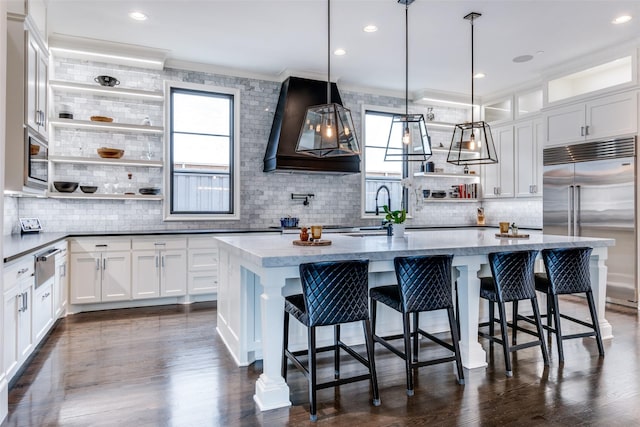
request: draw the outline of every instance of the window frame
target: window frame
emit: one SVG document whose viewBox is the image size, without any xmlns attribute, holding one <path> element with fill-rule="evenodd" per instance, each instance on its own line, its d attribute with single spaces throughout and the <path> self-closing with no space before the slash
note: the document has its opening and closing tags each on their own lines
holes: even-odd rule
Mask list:
<svg viewBox="0 0 640 427">
<path fill-rule="evenodd" d="M 164 114 L 165 129 L 164 134 L 164 156 L 163 165 L 164 169 L 163 178 L 164 198 L 163 203 L 164 221 L 195 221 L 240 220 L 240 121 L 240 90 L 231 88 L 193 83 L 172 81 L 165 81 L 164 86 L 165 105 Z M 171 131 L 172 117 L 172 110 L 171 95 L 173 89 L 209 93 L 216 95 L 223 95 L 232 97 L 232 119 L 230 143 L 231 147 L 231 170 L 229 176 L 231 192 L 230 208 L 232 212 L 226 213 L 197 212 L 191 213 L 172 213 L 173 186 L 172 145 Z"/>
<path fill-rule="evenodd" d="M 382 114 L 404 114 L 400 109 L 380 106 L 376 105 L 363 105 L 361 107 L 361 139 L 362 143 L 361 156 L 361 219 L 385 219 L 383 214 L 376 216 L 375 213 L 366 212 L 366 184 L 367 180 L 366 159 L 366 118 L 367 112 Z M 408 192 L 406 188 L 402 188 L 402 206 L 407 212 L 407 217 L 410 218 L 408 203 Z M 409 174 L 409 168 L 407 162 L 404 162 L 402 166 L 402 175 L 401 180 L 407 178 Z"/>
</svg>

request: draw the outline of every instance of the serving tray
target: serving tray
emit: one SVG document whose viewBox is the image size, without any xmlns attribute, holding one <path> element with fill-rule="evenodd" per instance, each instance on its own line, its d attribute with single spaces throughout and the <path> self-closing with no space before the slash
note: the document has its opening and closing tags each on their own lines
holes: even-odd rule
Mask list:
<svg viewBox="0 0 640 427">
<path fill-rule="evenodd" d="M 519 234 L 501 233 L 497 233 L 496 232 L 495 237 L 502 238 L 529 238 L 529 234 Z"/>
<path fill-rule="evenodd" d="M 295 240 L 294 239 L 293 244 L 297 246 L 327 246 L 332 244 L 332 240 L 321 240 L 307 241 Z"/>
</svg>

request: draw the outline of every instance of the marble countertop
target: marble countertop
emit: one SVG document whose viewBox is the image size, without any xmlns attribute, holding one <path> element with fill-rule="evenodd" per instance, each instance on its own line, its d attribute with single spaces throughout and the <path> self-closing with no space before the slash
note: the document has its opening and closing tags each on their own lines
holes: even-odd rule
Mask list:
<svg viewBox="0 0 640 427">
<path fill-rule="evenodd" d="M 469 229 L 451 230 L 408 230 L 403 239 L 377 235 L 328 234 L 323 237 L 332 241 L 330 246 L 294 246 L 293 241 L 299 237 L 289 234 L 260 235 L 220 236 L 216 237 L 222 248 L 241 256 L 249 262 L 262 267 L 281 267 L 296 266 L 304 262 L 311 262 L 341 260 L 356 258 L 366 258 L 373 261 L 382 260 L 389 260 L 396 256 L 439 254 L 473 255 L 510 250 L 537 250 L 556 247 L 573 247 L 584 246 L 597 247 L 614 246 L 615 239 L 545 235 L 540 232 L 531 232 L 529 238 L 497 238 L 495 229 L 478 228 L 474 230 Z"/>
</svg>

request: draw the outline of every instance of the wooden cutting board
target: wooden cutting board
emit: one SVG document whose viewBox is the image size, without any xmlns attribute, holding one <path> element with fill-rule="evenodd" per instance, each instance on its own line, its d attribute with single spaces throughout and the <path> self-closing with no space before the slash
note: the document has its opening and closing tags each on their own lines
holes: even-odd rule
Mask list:
<svg viewBox="0 0 640 427">
<path fill-rule="evenodd" d="M 327 246 L 332 244 L 332 240 L 321 240 L 307 241 L 295 240 L 294 239 L 293 244 L 297 246 Z"/>
<path fill-rule="evenodd" d="M 496 232 L 495 237 L 502 238 L 529 238 L 529 234 L 519 234 L 501 233 L 497 233 Z"/>
</svg>

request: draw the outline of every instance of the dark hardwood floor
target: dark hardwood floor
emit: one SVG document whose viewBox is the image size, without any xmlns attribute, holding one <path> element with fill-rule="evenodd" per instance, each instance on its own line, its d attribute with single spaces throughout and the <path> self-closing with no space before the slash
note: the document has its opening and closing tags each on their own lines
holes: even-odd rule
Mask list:
<svg viewBox="0 0 640 427">
<path fill-rule="evenodd" d="M 289 374 L 293 407 L 264 412 L 259 412 L 253 401 L 254 383 L 261 370 L 259 362 L 247 368 L 237 368 L 215 332 L 216 310 L 214 303 L 199 303 L 188 306 L 168 306 L 77 314 L 61 320 L 9 393 L 9 418 L 1 426 L 255 426 L 309 425 L 307 387 L 305 378 L 292 367 Z M 490 357 L 488 368 L 466 372 L 466 386 L 456 384 L 453 363 L 421 368 L 416 378 L 415 396 L 405 396 L 404 363 L 379 345 L 376 350 L 382 404 L 378 407 L 371 406 L 368 382 L 361 382 L 319 392 L 318 425 L 363 426 L 482 425 L 631 426 L 640 424 L 640 330 L 637 311 L 610 305 L 607 317 L 613 326 L 615 338 L 605 342 L 606 357 L 600 359 L 594 339 L 565 341 L 565 365 L 558 365 L 554 342 L 550 342 L 551 366 L 545 369 L 539 348 L 526 349 L 514 354 L 514 377 L 505 378 L 502 351 L 497 344 L 493 350 L 483 341 Z M 585 301 L 569 298 L 561 302 L 564 311 L 587 316 Z M 331 364 L 327 358 L 327 371 L 331 373 Z"/>
</svg>

